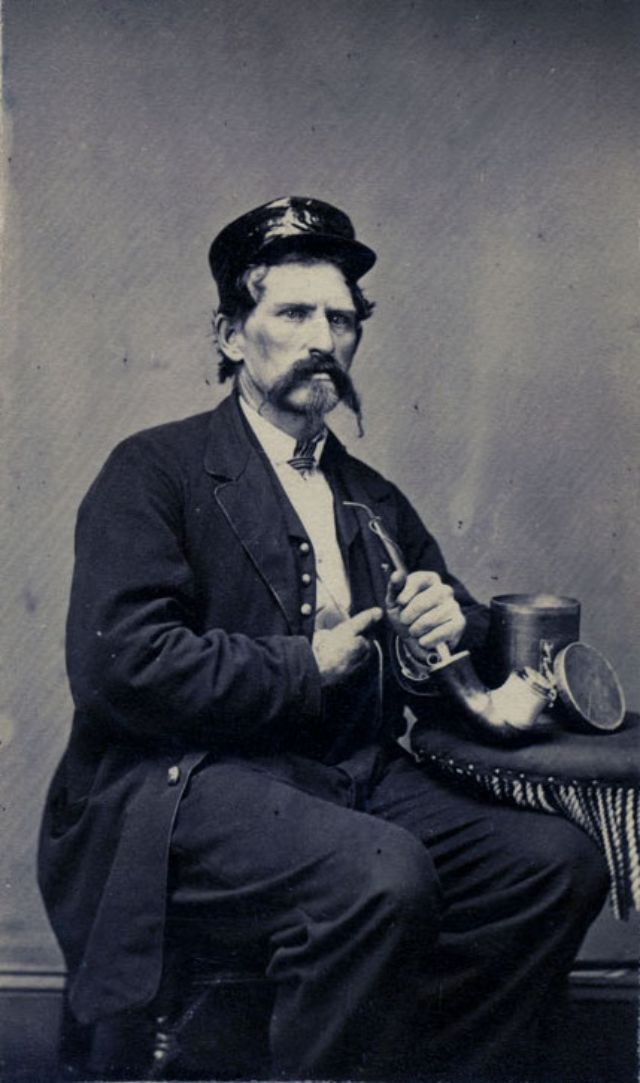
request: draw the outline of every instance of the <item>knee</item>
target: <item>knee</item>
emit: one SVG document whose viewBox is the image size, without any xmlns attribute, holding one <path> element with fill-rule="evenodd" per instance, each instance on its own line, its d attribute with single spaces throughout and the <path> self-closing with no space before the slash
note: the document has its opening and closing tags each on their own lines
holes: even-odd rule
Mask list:
<svg viewBox="0 0 640 1083">
<path fill-rule="evenodd" d="M 433 930 L 439 927 L 442 903 L 440 883 L 430 856 L 420 842 L 405 831 L 387 825 L 391 830 L 382 832 L 359 854 L 360 891 L 368 906 L 375 906 L 382 915 L 396 923 L 405 923 Z"/>
<path fill-rule="evenodd" d="M 553 820 L 555 829 L 547 835 L 544 853 L 544 860 L 546 865 L 561 883 L 564 891 L 573 908 L 578 911 L 597 913 L 605 901 L 610 885 L 608 867 L 604 856 L 598 846 L 583 830 L 564 820 Z"/>
</svg>

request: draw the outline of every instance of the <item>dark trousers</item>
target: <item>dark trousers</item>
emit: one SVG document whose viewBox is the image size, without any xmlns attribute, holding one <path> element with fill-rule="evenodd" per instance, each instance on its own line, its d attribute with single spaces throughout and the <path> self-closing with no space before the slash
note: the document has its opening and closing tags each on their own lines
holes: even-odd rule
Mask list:
<svg viewBox="0 0 640 1083">
<path fill-rule="evenodd" d="M 208 940 L 268 944 L 268 971 L 276 989 L 270 1032 L 273 1077 L 310 1078 L 518 1080 L 527 1078 L 526 1057 L 544 1008 L 572 962 L 589 925 L 603 904 L 607 889 L 607 871 L 599 851 L 583 832 L 559 817 L 506 808 L 472 798 L 429 776 L 402 752 L 369 748 L 334 766 L 296 757 L 209 761 L 195 774 L 180 807 L 174 835 L 171 870 L 171 906 L 192 927 L 202 954 Z"/>
</svg>

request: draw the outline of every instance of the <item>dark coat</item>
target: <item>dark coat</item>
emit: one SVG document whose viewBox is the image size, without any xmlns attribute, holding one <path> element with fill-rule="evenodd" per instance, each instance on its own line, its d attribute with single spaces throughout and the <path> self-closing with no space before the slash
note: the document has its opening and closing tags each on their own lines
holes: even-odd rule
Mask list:
<svg viewBox="0 0 640 1083">
<path fill-rule="evenodd" d="M 51 787 L 41 835 L 39 884 L 68 964 L 70 1004 L 80 1021 L 89 1021 L 152 998 L 161 973 L 169 848 L 173 821 L 191 770 L 208 754 L 263 755 L 288 749 L 323 718 L 323 693 L 310 642 L 313 630 L 314 553 L 301 526 L 232 395 L 214 411 L 137 434 L 116 447 L 80 507 L 76 540 L 76 563 L 68 622 L 68 671 L 76 709 L 70 742 Z M 438 547 L 396 487 L 353 457 L 330 435 L 321 462 L 337 496 L 367 504 L 401 543 L 409 568 L 431 568 L 452 584 L 469 620 L 464 645 L 472 646 L 484 636 L 486 614 L 448 573 Z M 352 585 L 354 611 L 384 601 L 388 571 L 380 545 L 362 517 L 337 501 L 339 534 Z M 406 694 L 392 677 L 388 679 L 384 715 L 389 734 L 398 726 Z M 302 582 L 303 571 L 312 573 L 310 587 Z"/>
</svg>

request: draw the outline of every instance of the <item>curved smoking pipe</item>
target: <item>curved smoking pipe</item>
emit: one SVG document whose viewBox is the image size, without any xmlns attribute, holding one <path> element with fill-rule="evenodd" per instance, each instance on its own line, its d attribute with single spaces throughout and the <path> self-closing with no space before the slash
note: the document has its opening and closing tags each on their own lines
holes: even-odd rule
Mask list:
<svg viewBox="0 0 640 1083">
<path fill-rule="evenodd" d="M 543 675 L 529 667 L 512 671 L 502 685 L 494 689 L 487 688 L 477 675 L 467 650 L 452 656 L 447 645 L 443 643 L 433 652 L 439 654 L 439 661 L 429 664 L 431 674 L 451 697 L 463 710 L 470 722 L 488 736 L 507 741 L 518 737 L 525 731 L 546 729 L 551 723 L 550 719 L 541 717 L 543 711 L 553 703 L 555 696 L 554 687 Z"/>
<path fill-rule="evenodd" d="M 542 674 L 528 667 L 512 671 L 502 685 L 495 689 L 489 689 L 480 679 L 475 671 L 467 650 L 452 654 L 447 644 L 443 642 L 427 652 L 426 663 L 432 676 L 449 696 L 460 706 L 471 723 L 486 735 L 506 741 L 516 738 L 524 731 L 546 728 L 550 721 L 539 719 L 542 712 L 553 703 L 555 696 L 554 686 Z M 369 518 L 369 527 L 382 544 L 394 570 L 406 576 L 408 572 L 400 549 L 387 532 L 380 517 L 375 515 L 366 505 L 345 500 L 343 505 L 364 510 Z"/>
</svg>

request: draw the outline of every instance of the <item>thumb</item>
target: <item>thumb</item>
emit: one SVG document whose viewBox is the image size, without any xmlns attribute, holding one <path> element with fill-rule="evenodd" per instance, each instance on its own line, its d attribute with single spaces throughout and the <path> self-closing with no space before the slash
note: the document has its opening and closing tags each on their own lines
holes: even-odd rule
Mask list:
<svg viewBox="0 0 640 1083">
<path fill-rule="evenodd" d="M 380 620 L 383 614 L 380 607 L 373 607 L 362 611 L 350 618 L 349 623 L 351 630 L 354 635 L 359 635 L 363 633 L 373 624 Z"/>
<path fill-rule="evenodd" d="M 392 608 L 396 605 L 398 596 L 402 591 L 406 582 L 407 577 L 404 572 L 397 570 L 392 573 L 389 579 L 387 587 L 387 591 L 384 605 L 388 608 Z"/>
</svg>

